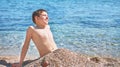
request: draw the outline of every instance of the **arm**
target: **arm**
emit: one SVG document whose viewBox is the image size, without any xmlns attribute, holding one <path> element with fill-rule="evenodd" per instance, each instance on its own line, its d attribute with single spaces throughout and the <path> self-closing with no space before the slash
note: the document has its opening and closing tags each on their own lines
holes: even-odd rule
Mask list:
<svg viewBox="0 0 120 67">
<path fill-rule="evenodd" d="M 27 51 L 29 47 L 29 45 L 31 38 L 31 27 L 29 27 L 26 33 L 26 36 L 24 44 L 22 48 L 20 59 L 20 64 L 19 62 L 20 66 L 22 66 L 22 64 L 26 55 Z"/>
</svg>

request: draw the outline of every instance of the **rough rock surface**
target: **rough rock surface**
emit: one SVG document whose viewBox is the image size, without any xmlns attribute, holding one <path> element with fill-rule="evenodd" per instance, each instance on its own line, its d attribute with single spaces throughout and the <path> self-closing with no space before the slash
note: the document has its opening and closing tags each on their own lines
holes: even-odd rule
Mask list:
<svg viewBox="0 0 120 67">
<path fill-rule="evenodd" d="M 50 64 L 46 67 L 120 67 L 120 62 L 117 60 L 111 58 L 107 58 L 93 57 L 89 57 L 82 54 L 79 54 L 71 51 L 67 49 L 61 48 L 62 49 L 58 49 L 54 51 L 53 52 L 48 54 L 43 57 L 33 61 L 23 66 L 26 67 L 42 67 L 41 64 L 43 60 L 50 62 L 48 63 Z"/>
</svg>

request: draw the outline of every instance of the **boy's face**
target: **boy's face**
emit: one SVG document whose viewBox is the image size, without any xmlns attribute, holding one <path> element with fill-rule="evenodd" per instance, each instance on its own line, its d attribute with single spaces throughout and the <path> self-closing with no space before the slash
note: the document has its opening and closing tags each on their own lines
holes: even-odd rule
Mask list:
<svg viewBox="0 0 120 67">
<path fill-rule="evenodd" d="M 48 18 L 49 20 L 48 15 L 46 12 L 42 12 L 37 18 L 37 19 L 36 23 L 42 25 L 48 25 Z"/>
</svg>

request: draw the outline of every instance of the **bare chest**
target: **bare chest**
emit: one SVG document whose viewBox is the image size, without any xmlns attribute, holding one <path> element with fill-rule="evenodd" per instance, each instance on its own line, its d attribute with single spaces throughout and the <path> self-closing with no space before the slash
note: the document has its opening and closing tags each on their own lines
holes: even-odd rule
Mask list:
<svg viewBox="0 0 120 67">
<path fill-rule="evenodd" d="M 40 38 L 43 39 L 51 39 L 52 38 L 52 34 L 50 30 L 42 30 L 38 29 L 36 30 L 35 30 L 34 34 L 35 36 Z"/>
</svg>

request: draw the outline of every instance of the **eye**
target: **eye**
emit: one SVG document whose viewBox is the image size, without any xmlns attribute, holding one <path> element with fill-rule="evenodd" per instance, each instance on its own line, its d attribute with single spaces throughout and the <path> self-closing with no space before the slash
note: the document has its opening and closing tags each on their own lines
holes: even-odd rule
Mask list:
<svg viewBox="0 0 120 67">
<path fill-rule="evenodd" d="M 46 16 L 48 15 L 44 15 L 42 16 Z"/>
</svg>

